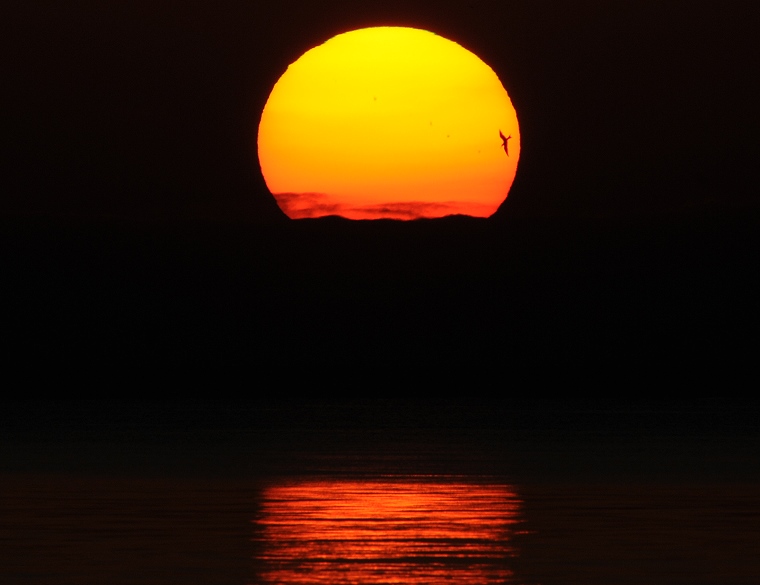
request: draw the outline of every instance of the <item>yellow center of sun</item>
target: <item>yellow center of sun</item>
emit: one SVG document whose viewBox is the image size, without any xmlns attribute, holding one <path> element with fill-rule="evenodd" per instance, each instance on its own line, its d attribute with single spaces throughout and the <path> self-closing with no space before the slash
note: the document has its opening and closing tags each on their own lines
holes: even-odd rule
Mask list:
<svg viewBox="0 0 760 585">
<path fill-rule="evenodd" d="M 489 217 L 505 199 L 515 175 L 520 152 L 520 136 L 516 114 L 508 95 L 494 71 L 474 54 L 455 43 L 425 30 L 396 27 L 375 27 L 340 34 L 303 54 L 277 81 L 262 112 L 258 135 L 258 157 L 266 184 L 285 213 L 292 218 L 338 215 L 354 219 L 439 217 L 454 214 Z"/>
</svg>

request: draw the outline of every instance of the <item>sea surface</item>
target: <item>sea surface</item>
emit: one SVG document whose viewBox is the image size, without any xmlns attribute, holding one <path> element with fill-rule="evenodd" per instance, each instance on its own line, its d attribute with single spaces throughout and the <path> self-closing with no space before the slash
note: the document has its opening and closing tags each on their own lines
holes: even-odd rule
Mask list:
<svg viewBox="0 0 760 585">
<path fill-rule="evenodd" d="M 4 438 L 0 451 L 0 583 L 76 585 L 220 584 L 229 585 L 371 585 L 612 584 L 757 585 L 760 581 L 760 483 L 757 472 L 757 440 L 744 437 L 668 438 L 571 439 L 546 433 L 506 438 L 480 433 L 370 432 L 356 429 L 348 433 L 239 433 L 222 439 L 188 433 L 68 436 L 59 441 Z"/>
</svg>

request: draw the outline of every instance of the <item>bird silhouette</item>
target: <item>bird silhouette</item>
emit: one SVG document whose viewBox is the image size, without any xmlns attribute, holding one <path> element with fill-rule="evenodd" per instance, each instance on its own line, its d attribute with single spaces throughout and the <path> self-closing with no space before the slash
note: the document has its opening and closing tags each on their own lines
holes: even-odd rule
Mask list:
<svg viewBox="0 0 760 585">
<path fill-rule="evenodd" d="M 501 131 L 500 129 L 499 131 L 499 135 L 502 140 L 503 144 L 503 147 L 507 156 L 509 156 L 508 147 L 508 140 L 511 139 L 511 135 L 506 137 L 505 137 Z"/>
</svg>

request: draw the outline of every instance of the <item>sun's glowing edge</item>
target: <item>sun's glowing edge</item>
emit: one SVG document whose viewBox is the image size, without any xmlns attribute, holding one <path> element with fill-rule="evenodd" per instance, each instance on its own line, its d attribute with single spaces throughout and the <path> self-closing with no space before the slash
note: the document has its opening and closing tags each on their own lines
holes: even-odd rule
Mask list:
<svg viewBox="0 0 760 585">
<path fill-rule="evenodd" d="M 520 153 L 520 133 L 514 106 L 494 71 L 473 54 L 454 42 L 424 30 L 398 27 L 376 27 L 343 33 L 310 50 L 289 67 L 274 87 L 262 114 L 258 138 L 259 159 L 264 180 L 283 211 L 292 218 L 338 215 L 351 219 L 439 217 L 456 214 L 489 217 L 506 198 L 515 176 Z M 415 74 L 413 67 L 399 68 L 398 63 L 386 64 L 381 76 L 350 71 L 336 88 L 352 87 L 363 78 L 366 90 L 348 99 L 314 86 L 314 76 L 344 74 L 345 61 L 357 60 L 360 51 L 347 52 L 341 45 L 368 44 L 387 35 L 394 38 L 413 37 L 425 47 L 421 59 L 436 59 L 441 46 L 460 55 L 467 74 L 439 72 L 415 91 L 424 97 L 444 94 L 444 105 L 414 109 L 421 101 L 408 102 L 399 97 L 398 78 Z M 303 68 L 331 47 L 340 54 L 337 70 L 329 50 L 321 66 Z M 469 79 L 466 91 L 450 91 L 460 79 Z M 508 154 L 503 150 L 499 132 L 510 135 Z M 382 85 L 370 85 L 379 78 Z M 304 76 L 311 81 L 302 86 Z M 380 106 L 388 109 L 379 115 Z"/>
</svg>

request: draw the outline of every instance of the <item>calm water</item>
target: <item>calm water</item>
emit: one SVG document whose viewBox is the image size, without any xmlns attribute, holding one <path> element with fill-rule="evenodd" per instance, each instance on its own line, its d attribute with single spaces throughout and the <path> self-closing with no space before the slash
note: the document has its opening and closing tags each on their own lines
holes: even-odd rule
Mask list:
<svg viewBox="0 0 760 585">
<path fill-rule="evenodd" d="M 257 517 L 260 567 L 258 574 L 260 582 L 270 584 L 317 585 L 360 583 L 370 584 L 401 583 L 438 585 L 452 582 L 478 584 L 514 582 L 509 560 L 516 552 L 512 540 L 519 519 L 520 503 L 511 486 L 465 481 L 461 478 L 411 477 L 376 480 L 302 480 L 273 485 L 263 490 L 261 514 Z"/>
<path fill-rule="evenodd" d="M 553 482 L 514 484 L 488 476 L 339 476 L 269 477 L 256 480 L 111 478 L 75 474 L 29 475 L 14 474 L 0 477 L 0 582 L 6 584 L 148 584 L 161 583 L 246 585 L 347 584 L 593 584 L 756 584 L 760 582 L 760 491 L 754 483 L 683 482 L 679 483 Z"/>
</svg>

